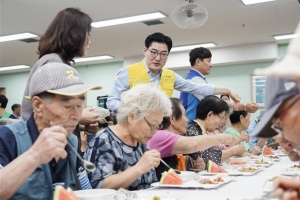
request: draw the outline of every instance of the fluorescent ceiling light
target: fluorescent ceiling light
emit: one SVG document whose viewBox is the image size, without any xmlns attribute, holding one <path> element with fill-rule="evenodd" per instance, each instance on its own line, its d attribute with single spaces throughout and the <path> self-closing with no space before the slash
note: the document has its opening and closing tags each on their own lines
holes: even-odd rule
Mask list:
<svg viewBox="0 0 300 200">
<path fill-rule="evenodd" d="M 202 47 L 207 48 L 214 47 L 217 45 L 213 43 L 203 43 L 205 44 L 201 44 L 191 45 L 185 46 L 173 47 L 171 50 L 171 52 L 181 51 L 190 50 L 198 47 Z"/>
<path fill-rule="evenodd" d="M 38 37 L 38 35 L 26 32 L 26 33 L 15 34 L 11 35 L 4 36 L 0 36 L 0 42 L 12 41 L 16 40 L 20 40 L 25 39 Z"/>
<path fill-rule="evenodd" d="M 166 15 L 160 12 L 155 12 L 153 13 L 145 14 L 128 17 L 121 18 L 108 20 L 96 22 L 93 22 L 92 25 L 93 27 L 98 28 L 103 27 L 116 25 L 121 24 L 123 24 L 135 22 L 144 21 L 156 19 L 162 18 L 166 17 Z"/>
<path fill-rule="evenodd" d="M 295 38 L 299 36 L 299 34 L 286 34 L 288 35 L 283 35 L 275 36 L 273 37 L 277 40 L 282 40 Z"/>
<path fill-rule="evenodd" d="M 242 0 L 242 2 L 246 5 L 248 5 L 255 4 L 269 2 L 274 1 L 276 0 Z"/>
<path fill-rule="evenodd" d="M 10 66 L 4 67 L 0 67 L 0 71 L 7 71 L 21 69 L 26 69 L 30 68 L 30 66 L 24 65 L 17 65 L 15 66 Z"/>
<path fill-rule="evenodd" d="M 83 62 L 94 61 L 99 60 L 110 59 L 114 58 L 111 56 L 106 55 L 102 56 L 97 56 L 93 57 L 79 58 L 75 59 L 75 63 Z"/>
</svg>

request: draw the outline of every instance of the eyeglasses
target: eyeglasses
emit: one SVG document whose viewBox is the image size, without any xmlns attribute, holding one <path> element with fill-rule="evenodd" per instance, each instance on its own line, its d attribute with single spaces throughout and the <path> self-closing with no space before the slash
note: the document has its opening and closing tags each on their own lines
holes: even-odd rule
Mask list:
<svg viewBox="0 0 300 200">
<path fill-rule="evenodd" d="M 159 130 L 163 128 L 163 126 L 164 125 L 160 124 L 157 126 L 155 126 L 149 123 L 149 121 L 144 117 L 145 120 L 149 127 L 150 127 L 151 131 L 155 131 Z"/>
<path fill-rule="evenodd" d="M 159 55 L 160 55 L 160 58 L 163 59 L 167 58 L 168 57 L 168 53 L 164 52 L 157 53 L 159 52 L 157 51 L 148 49 L 152 57 L 155 58 Z"/>
<path fill-rule="evenodd" d="M 213 113 L 218 116 L 221 120 L 222 121 L 224 122 L 225 120 L 225 118 L 220 116 L 219 114 Z"/>
<path fill-rule="evenodd" d="M 281 119 L 285 117 L 284 116 L 289 112 L 287 112 L 299 99 L 299 95 L 298 95 L 296 96 L 295 96 L 284 109 L 281 113 L 280 115 L 281 116 L 274 120 L 274 121 L 271 126 L 271 127 L 276 133 L 284 135 L 283 134 L 282 123 Z"/>
</svg>

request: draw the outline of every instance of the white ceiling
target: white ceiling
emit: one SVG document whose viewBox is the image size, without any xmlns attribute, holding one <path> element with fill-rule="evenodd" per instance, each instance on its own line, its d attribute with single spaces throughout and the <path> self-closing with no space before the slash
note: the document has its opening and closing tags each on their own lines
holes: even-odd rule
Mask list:
<svg viewBox="0 0 300 200">
<path fill-rule="evenodd" d="M 160 20 L 165 24 L 152 26 L 148 26 L 140 22 L 101 28 L 92 30 L 91 45 L 87 56 L 91 56 L 109 54 L 116 58 L 112 61 L 122 60 L 126 57 L 142 55 L 142 50 L 145 38 L 150 34 L 159 31 L 171 37 L 173 41 L 173 46 L 180 46 L 188 44 L 192 44 L 208 42 L 215 42 L 219 47 L 223 47 L 243 44 L 267 42 L 274 41 L 273 35 L 285 34 L 294 32 L 300 19 L 300 5 L 298 0 L 279 0 L 272 2 L 246 6 L 239 0 L 195 0 L 208 9 L 209 13 L 209 17 L 206 23 L 201 27 L 194 29 L 182 29 L 175 26 L 170 18 L 172 10 L 180 4 L 183 0 L 0 0 L 0 35 L 5 35 L 18 33 L 27 31 L 41 35 L 46 29 L 56 14 L 65 7 L 77 7 L 91 16 L 95 21 L 139 14 L 147 13 L 160 10 L 169 16 Z M 0 43 L 0 67 L 20 64 L 24 64 L 32 66 L 37 60 L 37 42 L 33 43 L 27 43 L 19 41 L 13 41 Z M 107 60 L 106 62 L 111 62 L 112 60 Z"/>
</svg>

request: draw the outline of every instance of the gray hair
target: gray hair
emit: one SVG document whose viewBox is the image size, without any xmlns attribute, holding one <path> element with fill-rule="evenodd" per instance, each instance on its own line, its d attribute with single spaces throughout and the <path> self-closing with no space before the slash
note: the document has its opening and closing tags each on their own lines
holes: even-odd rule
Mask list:
<svg viewBox="0 0 300 200">
<path fill-rule="evenodd" d="M 121 96 L 121 100 L 119 108 L 118 107 L 117 118 L 119 123 L 127 123 L 129 114 L 133 114 L 138 122 L 145 117 L 151 113 L 149 112 L 155 112 L 162 113 L 166 116 L 170 116 L 172 113 L 171 106 L 171 102 L 167 95 L 160 89 L 156 88 L 149 84 L 140 84 L 125 92 Z"/>
</svg>

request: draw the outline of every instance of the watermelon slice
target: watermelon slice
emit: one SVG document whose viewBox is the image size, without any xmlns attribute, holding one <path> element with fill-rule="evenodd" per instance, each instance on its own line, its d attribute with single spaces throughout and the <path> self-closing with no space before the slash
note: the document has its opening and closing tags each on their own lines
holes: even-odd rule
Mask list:
<svg viewBox="0 0 300 200">
<path fill-rule="evenodd" d="M 63 187 L 61 185 L 57 185 L 55 188 L 54 196 L 53 200 L 80 200 L 80 198 L 76 196 L 76 194 L 71 190 L 73 189 L 68 188 L 67 190 Z"/>
<path fill-rule="evenodd" d="M 167 172 L 163 172 L 162 175 L 161 179 L 160 180 L 160 184 L 167 184 L 176 185 L 180 185 L 184 182 L 182 180 L 176 173 L 173 169 L 171 169 Z"/>
<path fill-rule="evenodd" d="M 221 167 L 217 165 L 217 164 L 210 160 L 208 160 L 207 165 L 207 171 L 210 173 L 229 173 Z"/>
<path fill-rule="evenodd" d="M 271 149 L 266 146 L 264 146 L 262 150 L 262 154 L 265 155 L 275 155 Z"/>
</svg>

